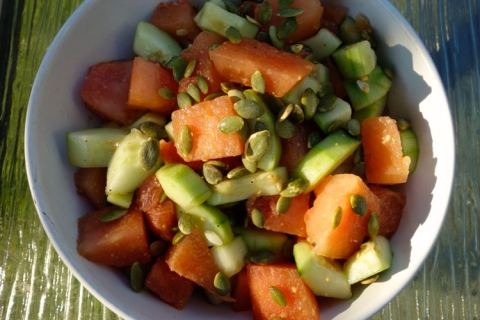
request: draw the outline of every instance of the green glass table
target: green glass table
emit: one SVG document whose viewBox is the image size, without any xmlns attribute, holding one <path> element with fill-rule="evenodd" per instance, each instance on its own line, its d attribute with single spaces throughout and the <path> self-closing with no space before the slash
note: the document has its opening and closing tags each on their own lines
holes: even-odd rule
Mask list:
<svg viewBox="0 0 480 320">
<path fill-rule="evenodd" d="M 31 88 L 40 63 L 56 33 L 82 0 L 0 0 L 0 242 L 0 319 L 106 319 L 118 317 L 99 302 L 74 278 L 52 247 L 38 219 L 28 187 L 24 159 L 24 121 Z M 453 196 L 442 232 L 427 261 L 413 280 L 399 295 L 373 318 L 380 319 L 480 319 L 480 187 L 478 182 L 480 153 L 480 4 L 477 0 L 391 0 L 417 31 L 434 60 L 446 89 L 455 126 L 457 159 Z"/>
</svg>

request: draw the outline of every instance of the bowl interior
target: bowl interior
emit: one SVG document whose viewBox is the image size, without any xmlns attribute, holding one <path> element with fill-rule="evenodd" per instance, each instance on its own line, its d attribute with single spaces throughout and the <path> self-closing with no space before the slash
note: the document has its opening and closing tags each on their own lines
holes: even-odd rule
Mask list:
<svg viewBox="0 0 480 320">
<path fill-rule="evenodd" d="M 129 0 L 86 0 L 67 22 L 56 37 L 43 61 L 34 84 L 27 113 L 25 142 L 27 173 L 35 205 L 45 230 L 60 256 L 81 283 L 109 308 L 125 318 L 148 319 L 157 317 L 185 319 L 203 317 L 211 319 L 243 319 L 251 317 L 249 313 L 235 314 L 227 306 L 215 307 L 211 306 L 198 297 L 189 302 L 186 309 L 180 312 L 164 304 L 150 294 L 137 294 L 127 288 L 124 278 L 110 268 L 90 263 L 76 253 L 77 219 L 91 209 L 77 194 L 73 182 L 74 167 L 69 165 L 66 151 L 65 132 L 91 127 L 96 121 L 83 106 L 79 93 L 89 66 L 104 60 L 133 58 L 132 41 L 136 25 L 139 20 L 147 20 L 159 1 L 155 0 L 142 0 L 140 5 Z M 368 286 L 355 288 L 355 297 L 347 301 L 321 300 L 321 319 L 366 318 L 376 312 L 397 295 L 416 273 L 434 244 L 445 216 L 451 191 L 454 163 L 454 149 L 452 123 L 443 86 L 433 63 L 421 41 L 399 12 L 386 0 L 325 0 L 321 3 L 341 4 L 349 8 L 349 15 L 364 14 L 370 19 L 379 46 L 377 53 L 380 63 L 394 72 L 395 76 L 388 103 L 392 116 L 410 119 L 419 138 L 421 152 L 417 170 L 406 185 L 400 186 L 407 196 L 407 204 L 399 230 L 391 242 L 395 254 L 393 267 L 380 277 L 378 281 Z"/>
</svg>

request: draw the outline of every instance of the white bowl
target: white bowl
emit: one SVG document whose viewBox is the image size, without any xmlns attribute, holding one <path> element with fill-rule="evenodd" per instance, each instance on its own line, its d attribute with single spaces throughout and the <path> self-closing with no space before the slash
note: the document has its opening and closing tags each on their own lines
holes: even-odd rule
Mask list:
<svg viewBox="0 0 480 320">
<path fill-rule="evenodd" d="M 91 208 L 77 195 L 73 181 L 74 168 L 68 162 L 65 139 L 66 132 L 85 128 L 92 124 L 93 118 L 85 109 L 79 94 L 88 67 L 103 60 L 133 58 L 132 43 L 135 26 L 140 19 L 147 20 L 160 0 L 86 0 L 74 13 L 55 38 L 40 67 L 33 88 L 27 112 L 25 146 L 27 171 L 33 199 L 41 221 L 50 239 L 60 256 L 78 280 L 98 299 L 123 318 L 154 319 L 161 315 L 161 319 L 226 319 L 246 319 L 251 317 L 250 313 L 233 313 L 229 307 L 213 307 L 198 297 L 189 302 L 185 310 L 179 311 L 166 305 L 153 295 L 146 293 L 138 294 L 129 289 L 121 276 L 110 268 L 91 263 L 76 253 L 77 219 Z M 321 300 L 321 319 L 353 319 L 366 318 L 377 312 L 396 296 L 411 280 L 421 266 L 435 243 L 445 217 L 451 192 L 454 168 L 454 137 L 448 103 L 441 80 L 426 49 L 412 28 L 396 9 L 386 0 L 323 0 L 348 7 L 351 17 L 360 12 L 369 18 L 374 29 L 379 45 L 377 54 L 382 65 L 394 71 L 395 79 L 389 98 L 389 103 L 393 116 L 409 118 L 419 138 L 421 151 L 417 169 L 403 188 L 408 200 L 398 232 L 391 241 L 395 253 L 393 267 L 382 275 L 378 281 L 355 292 L 355 297 L 346 301 Z"/>
</svg>

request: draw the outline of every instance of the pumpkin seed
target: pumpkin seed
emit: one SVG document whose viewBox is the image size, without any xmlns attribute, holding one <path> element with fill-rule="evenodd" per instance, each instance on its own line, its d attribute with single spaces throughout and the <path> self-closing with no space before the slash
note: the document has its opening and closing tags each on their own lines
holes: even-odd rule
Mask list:
<svg viewBox="0 0 480 320">
<path fill-rule="evenodd" d="M 221 296 L 225 296 L 229 294 L 231 290 L 231 284 L 229 279 L 224 273 L 220 272 L 219 272 L 215 275 L 214 280 L 214 286 L 217 293 Z"/>
<path fill-rule="evenodd" d="M 245 100 L 240 100 L 234 103 L 234 108 L 238 114 L 239 115 L 243 118 L 246 119 L 255 119 L 259 117 L 264 114 L 265 110 L 264 109 L 261 105 L 256 102 L 252 100 L 244 99 Z"/>
<path fill-rule="evenodd" d="M 251 218 L 254 225 L 259 228 L 263 228 L 265 220 L 265 218 L 263 214 L 259 209 L 255 208 L 254 208 L 251 213 Z"/>
<path fill-rule="evenodd" d="M 303 193 L 308 184 L 306 180 L 302 178 L 298 178 L 294 180 L 289 182 L 285 188 L 279 194 L 283 197 L 294 197 L 299 195 Z"/>
<path fill-rule="evenodd" d="M 376 43 L 371 34 L 366 30 L 362 30 L 361 33 L 361 37 L 365 40 L 369 41 L 372 48 L 374 49 L 376 47 Z"/>
<path fill-rule="evenodd" d="M 278 30 L 276 26 L 273 25 L 269 27 L 269 37 L 272 43 L 275 47 L 279 49 L 283 49 L 285 45 L 285 42 L 281 39 L 278 36 Z"/>
<path fill-rule="evenodd" d="M 193 230 L 194 224 L 193 219 L 191 215 L 187 213 L 185 213 L 181 215 L 178 221 L 178 227 L 179 231 L 186 235 L 190 234 Z"/>
<path fill-rule="evenodd" d="M 336 89 L 333 83 L 328 81 L 322 83 L 318 92 L 317 91 L 317 96 L 320 98 L 324 97 L 325 95 L 330 94 L 334 95 L 336 91 Z"/>
<path fill-rule="evenodd" d="M 224 1 L 225 6 L 227 11 L 236 15 L 240 15 L 238 10 L 237 6 L 235 6 L 232 2 L 228 1 Z"/>
<path fill-rule="evenodd" d="M 259 17 L 258 17 L 261 24 L 266 24 L 271 20 L 273 9 L 272 11 L 272 7 L 269 1 L 267 0 L 265 2 L 264 0 L 260 6 L 259 13 Z"/>
<path fill-rule="evenodd" d="M 379 278 L 379 274 L 377 274 L 371 277 L 361 281 L 360 283 L 366 285 L 370 284 L 374 282 Z"/>
<path fill-rule="evenodd" d="M 336 120 L 331 124 L 330 125 L 327 130 L 328 133 L 332 133 L 338 129 L 343 126 L 344 122 L 340 120 Z"/>
<path fill-rule="evenodd" d="M 347 126 L 347 130 L 352 136 L 356 136 L 360 135 L 361 128 L 360 123 L 358 120 L 354 119 L 350 119 L 349 121 L 348 119 L 346 126 Z"/>
<path fill-rule="evenodd" d="M 294 17 L 289 17 L 284 20 L 283 20 L 279 26 L 277 31 L 277 35 L 278 39 L 283 40 L 289 37 L 297 30 L 298 24 L 297 19 Z"/>
<path fill-rule="evenodd" d="M 198 87 L 195 84 L 191 83 L 187 86 L 187 92 L 196 102 L 200 102 L 200 91 Z"/>
<path fill-rule="evenodd" d="M 259 22 L 248 15 L 245 15 L 245 19 L 251 23 L 258 27 L 261 27 L 261 24 Z"/>
<path fill-rule="evenodd" d="M 233 89 L 238 89 L 237 85 L 234 84 L 229 82 L 222 82 L 220 85 L 223 92 L 227 94 L 228 94 L 229 91 Z"/>
<path fill-rule="evenodd" d="M 308 120 L 312 119 L 317 109 L 317 105 L 319 104 L 319 100 L 313 89 L 309 88 L 308 88 L 302 93 L 301 100 L 301 104 L 303 107 L 304 116 L 306 120 Z"/>
<path fill-rule="evenodd" d="M 175 245 L 179 243 L 185 235 L 181 232 L 179 230 L 174 236 L 172 240 L 172 244 Z"/>
<path fill-rule="evenodd" d="M 214 100 L 214 99 L 223 95 L 226 95 L 222 92 L 215 92 L 210 94 L 204 98 L 204 101 Z"/>
<path fill-rule="evenodd" d="M 285 105 L 281 99 L 277 97 L 274 97 L 274 96 L 267 93 L 268 94 L 263 95 L 263 98 L 265 102 L 268 106 L 271 111 L 275 114 L 277 114 L 282 110 Z"/>
<path fill-rule="evenodd" d="M 239 30 L 232 26 L 228 27 L 225 33 L 226 37 L 233 43 L 240 43 L 242 39 L 242 35 Z"/>
<path fill-rule="evenodd" d="M 305 60 L 313 63 L 315 60 L 315 58 L 313 54 L 309 54 L 311 55 L 307 55 L 304 59 Z"/>
<path fill-rule="evenodd" d="M 145 171 L 149 171 L 154 167 L 158 160 L 159 156 L 159 145 L 158 141 L 150 137 L 145 141 L 141 145 L 139 151 L 139 156 L 142 167 Z"/>
<path fill-rule="evenodd" d="M 180 109 L 186 108 L 192 106 L 192 101 L 190 95 L 184 92 L 179 92 L 177 96 L 177 103 Z"/>
<path fill-rule="evenodd" d="M 249 3 L 244 6 L 243 5 L 243 9 L 241 15 L 241 16 L 246 18 L 249 17 L 248 15 L 250 12 L 252 8 L 252 5 Z"/>
<path fill-rule="evenodd" d="M 191 151 L 193 144 L 193 136 L 191 131 L 188 125 L 183 125 L 180 130 L 177 143 L 179 150 L 183 155 L 187 155 Z"/>
<path fill-rule="evenodd" d="M 190 60 L 186 66 L 184 74 L 184 77 L 190 77 L 193 73 L 195 69 L 196 65 L 196 59 L 194 58 L 191 60 Z"/>
<path fill-rule="evenodd" d="M 244 119 L 238 116 L 227 116 L 227 117 L 221 120 L 218 125 L 218 129 L 223 133 L 226 134 L 233 134 L 241 130 L 244 124 Z"/>
<path fill-rule="evenodd" d="M 257 33 L 256 39 L 261 42 L 271 44 L 271 40 L 269 34 L 267 32 L 261 31 Z"/>
<path fill-rule="evenodd" d="M 370 90 L 370 88 L 369 84 L 363 81 L 359 80 L 357 80 L 357 85 L 360 89 L 362 91 L 365 93 L 368 93 Z"/>
<path fill-rule="evenodd" d="M 210 160 L 205 163 L 216 167 L 219 169 L 224 170 L 227 168 L 227 165 L 223 162 L 219 160 Z"/>
<path fill-rule="evenodd" d="M 271 297 L 272 298 L 274 302 L 283 307 L 284 307 L 288 304 L 287 303 L 286 299 L 282 291 L 278 288 L 274 286 L 270 286 L 269 289 Z"/>
<path fill-rule="evenodd" d="M 293 4 L 295 0 L 279 0 L 277 5 L 279 10 L 285 9 L 286 8 Z"/>
<path fill-rule="evenodd" d="M 241 177 L 247 174 L 248 174 L 249 171 L 243 166 L 239 166 L 231 170 L 227 173 L 227 178 L 232 179 L 240 178 Z"/>
<path fill-rule="evenodd" d="M 333 94 L 326 94 L 320 98 L 318 104 L 317 110 L 321 112 L 325 112 L 329 111 L 333 109 L 335 105 L 337 97 Z"/>
<path fill-rule="evenodd" d="M 285 120 L 281 122 L 277 121 L 275 123 L 275 133 L 280 137 L 286 139 L 293 137 L 295 133 L 295 127 L 293 123 L 288 119 L 285 119 Z"/>
<path fill-rule="evenodd" d="M 143 123 L 138 127 L 141 132 L 154 139 L 160 140 L 161 139 L 165 139 L 167 136 L 166 132 L 164 127 L 157 124 L 153 122 L 148 121 Z"/>
<path fill-rule="evenodd" d="M 356 163 L 352 169 L 351 173 L 356 175 L 363 179 L 364 180 L 366 180 L 365 171 L 365 163 L 363 162 L 358 162 L 357 165 Z"/>
<path fill-rule="evenodd" d="M 372 238 L 376 237 L 379 231 L 380 225 L 379 221 L 378 216 L 374 211 L 369 218 L 368 227 L 368 233 L 370 237 L 371 238 Z"/>
<path fill-rule="evenodd" d="M 197 75 L 196 80 L 197 78 L 197 85 L 200 90 L 203 94 L 207 94 L 209 89 L 208 83 L 205 77 L 201 75 Z"/>
<path fill-rule="evenodd" d="M 246 99 L 245 95 L 244 94 L 241 90 L 237 89 L 232 89 L 228 91 L 227 94 L 231 99 L 232 102 L 234 103 L 240 100 L 242 100 Z"/>
<path fill-rule="evenodd" d="M 303 9 L 299 8 L 283 8 L 285 9 L 281 9 L 277 14 L 278 17 L 288 18 L 297 16 L 303 13 Z"/>
<path fill-rule="evenodd" d="M 299 104 L 294 104 L 294 105 L 290 118 L 292 122 L 297 123 L 301 123 L 305 120 L 305 116 L 303 110 Z"/>
<path fill-rule="evenodd" d="M 336 229 L 340 223 L 342 218 L 342 208 L 341 206 L 337 206 L 334 213 L 332 223 L 332 229 Z"/>
<path fill-rule="evenodd" d="M 173 64 L 172 73 L 173 71 L 173 76 L 176 82 L 179 82 L 183 77 L 184 76 L 187 65 L 187 64 L 184 58 L 180 56 L 178 56 L 175 60 Z"/>
<path fill-rule="evenodd" d="M 305 45 L 300 43 L 296 43 L 298 44 L 292 44 L 290 47 L 291 52 L 295 54 L 296 54 L 300 53 L 303 49 Z"/>
<path fill-rule="evenodd" d="M 167 87 L 163 87 L 158 90 L 158 93 L 160 97 L 166 100 L 171 100 L 175 98 L 175 94 Z"/>
<path fill-rule="evenodd" d="M 245 154 L 242 154 L 241 158 L 244 166 L 250 173 L 254 173 L 257 171 L 257 167 L 258 163 L 257 161 L 251 161 L 246 158 Z"/>
<path fill-rule="evenodd" d="M 314 131 L 310 133 L 307 138 L 307 146 L 310 150 L 312 148 L 322 140 L 320 132 Z"/>
<path fill-rule="evenodd" d="M 160 256 L 166 251 L 167 247 L 167 243 L 161 240 L 157 240 L 157 241 L 152 242 L 149 247 L 150 252 L 154 258 L 156 258 Z"/>
<path fill-rule="evenodd" d="M 358 194 L 352 194 L 350 198 L 350 204 L 352 209 L 354 213 L 360 216 L 364 216 L 367 212 L 367 204 L 366 199 L 362 196 Z"/>
<path fill-rule="evenodd" d="M 293 104 L 289 104 L 285 106 L 284 106 L 280 111 L 277 116 L 277 120 L 280 122 L 281 122 L 287 119 L 290 115 L 293 110 L 294 106 Z"/>
<path fill-rule="evenodd" d="M 247 141 L 250 134 L 250 129 L 248 123 L 244 121 L 244 123 L 242 127 L 239 132 L 241 137 L 242 141 L 245 142 Z"/>
<path fill-rule="evenodd" d="M 108 222 L 113 221 L 122 217 L 127 213 L 127 209 L 113 209 L 104 214 L 100 219 L 101 222 Z"/>
<path fill-rule="evenodd" d="M 353 157 L 353 163 L 356 164 L 363 161 L 363 149 L 361 145 L 355 150 Z"/>
<path fill-rule="evenodd" d="M 214 185 L 218 184 L 223 179 L 223 175 L 221 171 L 215 166 L 210 164 L 204 164 L 202 167 L 202 172 L 205 179 L 208 184 Z"/>
<path fill-rule="evenodd" d="M 392 70 L 387 68 L 386 69 L 385 67 L 384 72 L 387 76 L 388 78 L 392 79 L 394 78 L 394 74 Z"/>
<path fill-rule="evenodd" d="M 274 252 L 267 250 L 258 250 L 249 255 L 249 260 L 252 262 L 257 264 L 266 265 L 272 263 L 276 260 L 276 255 Z"/>
<path fill-rule="evenodd" d="M 180 28 L 182 29 L 177 29 L 175 32 L 176 35 L 179 36 L 186 36 L 188 34 L 188 30 L 184 28 Z"/>
<path fill-rule="evenodd" d="M 210 243 L 214 245 L 219 246 L 223 245 L 223 241 L 218 235 L 218 234 L 212 231 L 208 230 L 207 229 L 204 233 L 204 234 L 206 238 Z"/>
<path fill-rule="evenodd" d="M 246 143 L 245 150 L 245 154 L 246 158 L 250 161 L 257 161 L 261 159 L 268 151 L 270 147 L 270 132 L 267 130 L 257 132 L 253 133 L 248 139 Z"/>
<path fill-rule="evenodd" d="M 173 56 L 165 65 L 165 67 L 169 69 L 173 69 L 174 64 L 176 60 L 179 56 Z"/>
<path fill-rule="evenodd" d="M 410 122 L 402 118 L 401 118 L 397 120 L 396 119 L 397 128 L 401 131 L 403 131 L 409 129 L 411 126 Z"/>
<path fill-rule="evenodd" d="M 251 86 L 254 91 L 264 94 L 266 90 L 266 83 L 264 78 L 260 71 L 257 70 L 252 74 L 251 79 Z"/>
<path fill-rule="evenodd" d="M 134 262 L 131 267 L 130 270 L 130 282 L 132 289 L 136 292 L 140 292 L 143 290 L 144 278 L 144 273 L 141 264 L 138 262 Z"/>
<path fill-rule="evenodd" d="M 277 201 L 276 206 L 276 210 L 278 215 L 281 215 L 287 212 L 291 205 L 292 201 L 292 197 L 290 197 L 280 196 Z"/>
</svg>

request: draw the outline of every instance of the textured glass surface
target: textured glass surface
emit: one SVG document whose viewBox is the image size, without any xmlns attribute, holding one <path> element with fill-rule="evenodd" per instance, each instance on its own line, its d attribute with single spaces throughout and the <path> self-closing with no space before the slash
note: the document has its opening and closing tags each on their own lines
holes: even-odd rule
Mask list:
<svg viewBox="0 0 480 320">
<path fill-rule="evenodd" d="M 46 50 L 61 26 L 82 1 L 78 0 L 0 0 L 0 174 L 0 319 L 112 319 L 118 317 L 106 308 L 82 287 L 59 258 L 49 241 L 39 221 L 29 192 L 25 170 L 23 143 L 24 121 L 29 96 L 35 75 Z M 447 92 L 456 130 L 457 159 L 454 192 L 447 218 L 438 241 L 422 269 L 401 294 L 376 315 L 373 319 L 480 319 L 480 250 L 479 246 L 480 226 L 480 189 L 478 181 L 480 174 L 480 58 L 480 5 L 478 0 L 391 0 L 413 26 L 423 40 L 439 71 Z"/>
</svg>

